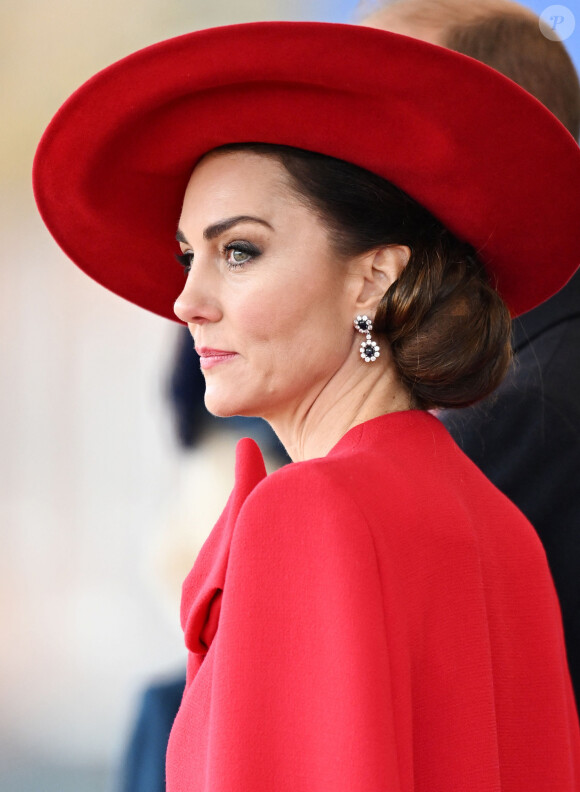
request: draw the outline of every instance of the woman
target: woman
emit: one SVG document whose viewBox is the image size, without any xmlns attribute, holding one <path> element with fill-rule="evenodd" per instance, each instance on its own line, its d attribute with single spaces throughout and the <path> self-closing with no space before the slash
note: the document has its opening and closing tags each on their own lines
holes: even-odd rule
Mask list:
<svg viewBox="0 0 580 792">
<path fill-rule="evenodd" d="M 529 523 L 463 455 L 427 408 L 469 404 L 492 391 L 509 365 L 509 316 L 529 309 L 565 283 L 577 263 L 580 154 L 572 138 L 542 106 L 508 80 L 468 57 L 377 30 L 311 23 L 264 23 L 203 31 L 156 45 L 114 65 L 81 88 L 55 117 L 36 154 L 35 182 L 38 205 L 53 234 L 73 260 L 108 288 L 151 310 L 189 325 L 206 379 L 206 406 L 217 415 L 260 415 L 274 427 L 295 463 L 268 477 L 253 441 L 240 441 L 235 489 L 183 588 L 182 621 L 189 653 L 187 686 L 169 745 L 167 773 L 169 791 L 322 790 L 571 792 L 580 788 L 580 744 L 556 598 L 542 549 Z M 185 286 L 166 255 L 176 228 Z"/>
</svg>

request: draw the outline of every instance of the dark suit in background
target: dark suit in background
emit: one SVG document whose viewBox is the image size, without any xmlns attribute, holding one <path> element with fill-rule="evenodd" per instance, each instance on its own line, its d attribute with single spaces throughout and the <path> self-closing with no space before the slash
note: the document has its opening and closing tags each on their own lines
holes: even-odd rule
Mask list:
<svg viewBox="0 0 580 792">
<path fill-rule="evenodd" d="M 577 273 L 565 288 L 549 301 L 514 321 L 513 328 L 515 363 L 505 380 L 493 396 L 470 408 L 444 411 L 439 416 L 459 445 L 478 466 L 523 512 L 535 527 L 544 546 L 561 604 L 569 664 L 577 702 L 580 706 L 580 273 Z"/>
</svg>

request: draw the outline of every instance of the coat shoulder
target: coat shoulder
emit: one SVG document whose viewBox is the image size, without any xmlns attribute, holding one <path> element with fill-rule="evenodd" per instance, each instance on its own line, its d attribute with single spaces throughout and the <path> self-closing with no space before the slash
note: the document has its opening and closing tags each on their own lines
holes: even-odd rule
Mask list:
<svg viewBox="0 0 580 792">
<path fill-rule="evenodd" d="M 237 542 L 241 541 L 246 545 L 275 545 L 279 548 L 285 547 L 290 556 L 297 551 L 304 554 L 323 552 L 325 547 L 347 547 L 350 553 L 356 552 L 356 548 L 372 549 L 372 539 L 368 523 L 353 494 L 348 477 L 348 465 L 344 461 L 322 458 L 289 465 L 263 479 L 247 498 L 238 516 L 235 531 Z"/>
</svg>

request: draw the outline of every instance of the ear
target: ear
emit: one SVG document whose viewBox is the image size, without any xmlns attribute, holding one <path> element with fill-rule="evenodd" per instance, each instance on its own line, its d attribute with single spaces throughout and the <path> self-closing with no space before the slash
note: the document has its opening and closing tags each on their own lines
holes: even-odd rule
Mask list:
<svg viewBox="0 0 580 792">
<path fill-rule="evenodd" d="M 399 278 L 411 255 L 410 248 L 404 245 L 389 245 L 369 252 L 360 257 L 357 263 L 359 268 L 360 286 L 356 307 L 358 311 L 374 314 L 380 301 L 392 283 Z"/>
</svg>

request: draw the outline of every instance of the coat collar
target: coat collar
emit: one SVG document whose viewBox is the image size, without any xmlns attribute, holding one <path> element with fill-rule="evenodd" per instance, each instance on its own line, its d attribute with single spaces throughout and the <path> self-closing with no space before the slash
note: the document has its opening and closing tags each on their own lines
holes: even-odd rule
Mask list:
<svg viewBox="0 0 580 792">
<path fill-rule="evenodd" d="M 216 633 L 221 606 L 221 595 L 225 582 L 232 537 L 238 515 L 246 499 L 267 474 L 261 452 L 253 440 L 245 438 L 238 442 L 236 450 L 235 486 L 222 514 L 199 554 L 192 570 L 186 579 L 182 588 L 181 619 L 187 648 L 191 651 L 188 679 L 195 675 Z M 409 410 L 379 416 L 351 428 L 330 451 L 327 456 L 336 458 L 344 454 L 349 455 L 359 446 L 385 445 L 399 437 L 406 438 L 411 431 L 421 426 L 431 433 L 438 431 L 448 434 L 434 417 L 420 410 Z"/>
</svg>

